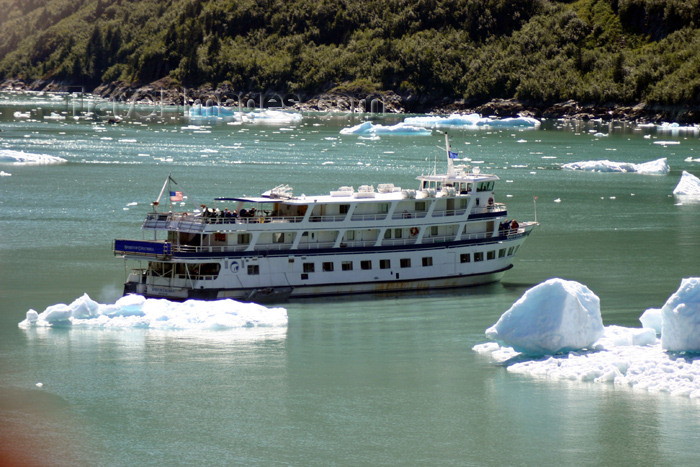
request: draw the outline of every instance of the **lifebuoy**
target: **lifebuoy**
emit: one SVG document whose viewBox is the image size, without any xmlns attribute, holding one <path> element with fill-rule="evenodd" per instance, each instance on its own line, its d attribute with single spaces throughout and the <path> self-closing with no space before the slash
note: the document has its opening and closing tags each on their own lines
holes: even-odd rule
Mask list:
<svg viewBox="0 0 700 467">
<path fill-rule="evenodd" d="M 412 236 L 416 236 L 418 234 L 419 230 L 417 227 L 412 227 L 410 230 L 411 237 Z"/>
</svg>

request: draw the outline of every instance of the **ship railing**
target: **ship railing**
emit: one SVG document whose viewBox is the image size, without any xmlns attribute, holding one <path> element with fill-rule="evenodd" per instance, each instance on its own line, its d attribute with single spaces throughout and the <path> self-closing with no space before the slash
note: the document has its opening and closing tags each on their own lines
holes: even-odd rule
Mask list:
<svg viewBox="0 0 700 467">
<path fill-rule="evenodd" d="M 417 219 L 424 218 L 428 215 L 426 211 L 420 211 L 418 212 L 412 212 L 394 213 L 392 217 L 392 219 L 396 220 L 401 219 Z"/>
<path fill-rule="evenodd" d="M 352 221 L 376 221 L 385 220 L 387 216 L 386 212 L 379 214 L 354 214 L 350 217 Z"/>
<path fill-rule="evenodd" d="M 199 214 L 193 215 L 189 213 L 148 213 L 142 228 L 155 229 L 186 230 L 204 231 L 206 225 L 252 224 L 263 223 L 298 223 L 303 221 L 304 216 L 280 216 L 258 215 L 250 217 L 203 216 Z M 343 220 L 345 216 L 322 216 L 322 220 Z M 335 219 L 329 219 L 329 217 L 338 217 Z"/>
<path fill-rule="evenodd" d="M 309 220 L 312 222 L 338 222 L 346 220 L 346 215 L 311 215 Z"/>
<path fill-rule="evenodd" d="M 471 210 L 470 214 L 480 214 L 489 213 L 506 212 L 507 210 L 506 204 L 502 203 L 496 203 L 491 206 L 483 206 L 475 207 Z"/>
<path fill-rule="evenodd" d="M 432 217 L 441 217 L 458 216 L 462 216 L 466 214 L 466 209 L 460 209 L 458 210 L 437 210 L 432 213 Z"/>
</svg>

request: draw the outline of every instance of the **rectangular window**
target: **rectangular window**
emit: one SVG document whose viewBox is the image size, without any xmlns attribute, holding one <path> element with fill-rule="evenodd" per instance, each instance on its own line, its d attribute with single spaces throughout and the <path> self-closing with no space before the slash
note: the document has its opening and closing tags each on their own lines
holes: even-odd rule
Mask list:
<svg viewBox="0 0 700 467">
<path fill-rule="evenodd" d="M 428 267 L 433 265 L 433 258 L 431 257 L 423 257 L 422 260 L 422 266 L 424 267 Z"/>
<path fill-rule="evenodd" d="M 350 204 L 342 204 L 340 205 L 339 206 L 339 213 L 342 214 L 347 214 L 349 211 Z"/>
<path fill-rule="evenodd" d="M 504 248 L 500 249 L 499 250 L 498 258 L 502 258 L 506 256 L 506 249 Z"/>
<path fill-rule="evenodd" d="M 398 239 L 402 238 L 402 229 L 394 229 L 394 238 Z"/>
<path fill-rule="evenodd" d="M 285 241 L 285 236 L 284 232 L 280 232 L 282 233 L 273 233 L 273 242 L 276 243 L 284 243 Z"/>
<path fill-rule="evenodd" d="M 387 229 L 384 234 L 384 239 L 390 239 L 391 237 L 391 229 Z"/>
<path fill-rule="evenodd" d="M 238 244 L 244 245 L 245 244 L 249 244 L 251 240 L 251 234 L 247 233 L 241 233 L 243 234 L 238 234 Z"/>
<path fill-rule="evenodd" d="M 350 230 L 346 232 L 345 236 L 346 240 L 351 241 L 355 240 L 355 232 L 354 230 Z"/>
<path fill-rule="evenodd" d="M 372 268 L 372 264 L 371 260 L 365 260 L 361 261 L 361 269 L 364 270 L 371 270 Z"/>
<path fill-rule="evenodd" d="M 378 209 L 378 213 L 383 214 L 384 214 L 388 213 L 389 205 L 388 203 L 380 203 L 377 205 Z"/>
<path fill-rule="evenodd" d="M 409 258 L 402 258 L 400 261 L 400 267 L 403 268 L 407 268 L 411 267 L 411 259 Z"/>
<path fill-rule="evenodd" d="M 425 211 L 426 209 L 426 203 L 423 201 L 418 201 L 416 202 L 415 203 L 415 211 L 419 212 L 421 211 Z"/>
<path fill-rule="evenodd" d="M 303 263 L 303 271 L 306 273 L 313 273 L 315 269 L 315 267 L 314 263 Z"/>
<path fill-rule="evenodd" d="M 492 250 L 487 252 L 487 260 L 492 260 L 496 258 L 495 250 Z"/>
<path fill-rule="evenodd" d="M 259 265 L 248 265 L 247 267 L 247 271 L 248 275 L 259 275 Z"/>
<path fill-rule="evenodd" d="M 475 252 L 474 255 L 474 261 L 478 262 L 479 261 L 483 261 L 483 252 Z"/>
<path fill-rule="evenodd" d="M 390 269 L 391 265 L 391 263 L 389 259 L 381 259 L 380 262 L 380 269 Z"/>
<path fill-rule="evenodd" d="M 431 236 L 437 236 L 438 234 L 438 226 L 431 226 Z"/>
<path fill-rule="evenodd" d="M 341 264 L 341 266 L 343 271 L 349 271 L 353 270 L 353 262 L 351 261 L 343 261 Z"/>
<path fill-rule="evenodd" d="M 460 255 L 460 262 L 463 263 L 467 263 L 471 261 L 471 258 L 469 253 L 465 253 Z"/>
<path fill-rule="evenodd" d="M 323 262 L 322 266 L 322 270 L 325 272 L 331 272 L 334 270 L 334 266 L 333 262 Z"/>
<path fill-rule="evenodd" d="M 510 247 L 508 250 L 507 254 L 509 255 L 507 256 L 511 256 L 513 253 L 514 247 Z"/>
</svg>

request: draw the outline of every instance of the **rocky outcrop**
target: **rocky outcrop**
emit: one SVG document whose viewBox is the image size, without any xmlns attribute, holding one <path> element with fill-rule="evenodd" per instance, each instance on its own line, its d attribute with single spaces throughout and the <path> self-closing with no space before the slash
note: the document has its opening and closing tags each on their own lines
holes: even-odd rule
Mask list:
<svg viewBox="0 0 700 467">
<path fill-rule="evenodd" d="M 230 86 L 186 88 L 166 77 L 151 83 L 134 83 L 116 82 L 103 84 L 93 89 L 86 89 L 81 86 L 63 82 L 43 80 L 32 81 L 6 80 L 0 84 L 0 90 L 27 90 L 61 92 L 88 92 L 106 99 L 125 102 L 158 103 L 169 105 L 181 105 L 190 104 L 237 106 L 252 108 L 286 108 L 305 111 L 396 113 L 478 113 L 485 116 L 509 117 L 516 116 L 529 116 L 537 118 L 550 118 L 618 120 L 640 122 L 676 122 L 685 124 L 700 123 L 700 108 L 689 106 L 669 106 L 645 104 L 625 105 L 616 103 L 602 104 L 585 104 L 573 100 L 557 103 L 528 102 L 515 99 L 494 99 L 487 102 L 472 102 L 433 96 L 418 96 L 411 93 L 400 95 L 392 91 L 362 92 L 328 92 L 316 94 L 298 94 L 281 91 L 245 92 L 234 90 Z"/>
</svg>

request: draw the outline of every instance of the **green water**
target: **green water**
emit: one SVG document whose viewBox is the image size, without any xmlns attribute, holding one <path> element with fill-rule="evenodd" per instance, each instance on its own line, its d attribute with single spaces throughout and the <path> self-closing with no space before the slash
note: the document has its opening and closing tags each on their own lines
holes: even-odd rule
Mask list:
<svg viewBox="0 0 700 467">
<path fill-rule="evenodd" d="M 660 307 L 684 277 L 700 275 L 700 204 L 680 204 L 671 194 L 684 169 L 700 176 L 700 163 L 685 160 L 700 157 L 698 134 L 676 135 L 619 124 L 545 122 L 539 130 L 451 131 L 453 147 L 502 179 L 496 187 L 497 201 L 508 202 L 510 216 L 529 221 L 536 214 L 541 225 L 520 250 L 515 266 L 499 284 L 445 293 L 286 303 L 289 327 L 260 336 L 238 331 L 195 333 L 133 329 L 18 329 L 27 310 L 70 302 L 84 293 L 105 304 L 119 297 L 125 274 L 123 263 L 111 254 L 112 239 L 138 236 L 141 221 L 169 172 L 195 203 L 210 203 L 215 196 L 255 195 L 283 182 L 293 186 L 295 194 L 326 193 L 337 186 L 388 183 L 415 189 L 415 175 L 432 170 L 442 137 L 385 136 L 376 141 L 338 135 L 341 128 L 361 122 L 356 116 L 305 115 L 301 123 L 266 125 L 190 122 L 174 111 L 150 116 L 144 111 L 112 126 L 75 118 L 65 101 L 47 96 L 1 96 L 0 103 L 0 149 L 64 157 L 66 164 L 27 166 L 0 164 L 0 170 L 12 175 L 0 177 L 0 447 L 0 454 L 43 465 L 677 465 L 697 464 L 700 420 L 698 401 L 601 384 L 535 380 L 513 374 L 470 349 L 486 340 L 483 333 L 528 288 L 553 276 L 576 280 L 589 286 L 600 297 L 604 323 L 639 327 L 638 318 L 647 307 Z M 639 163 L 667 156 L 672 172 L 662 175 L 567 172 L 559 167 L 566 162 L 603 159 Z M 66 110 L 65 121 L 43 118 Z M 377 121 L 390 125 L 401 118 L 385 117 Z M 30 112 L 30 118 L 14 117 L 17 112 Z"/>
</svg>

